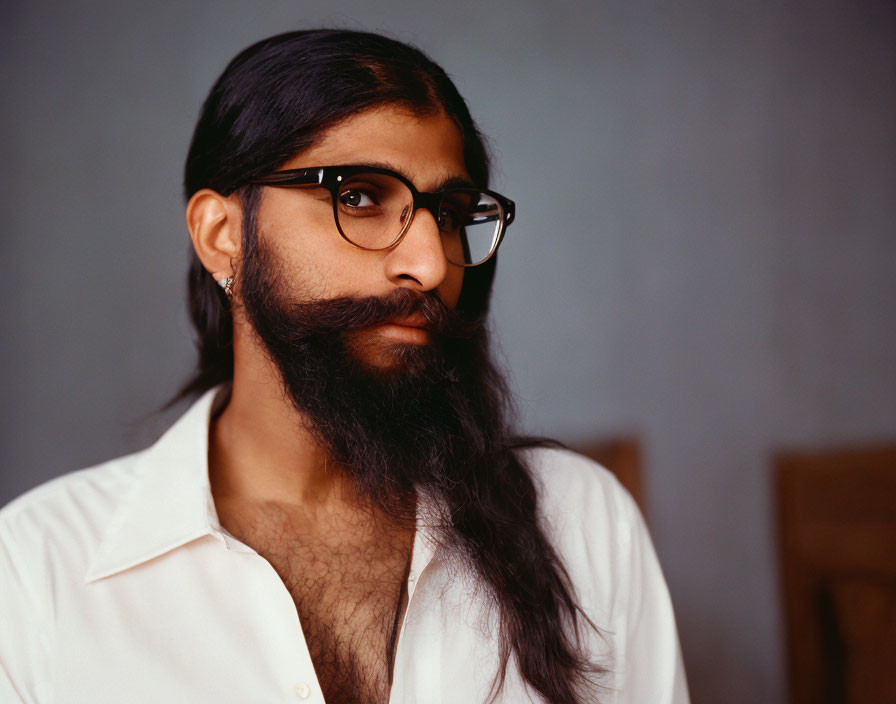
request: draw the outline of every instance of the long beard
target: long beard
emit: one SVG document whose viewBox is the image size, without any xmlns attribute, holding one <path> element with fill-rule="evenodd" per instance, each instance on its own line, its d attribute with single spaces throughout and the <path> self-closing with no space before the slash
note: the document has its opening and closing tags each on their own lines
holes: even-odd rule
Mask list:
<svg viewBox="0 0 896 704">
<path fill-rule="evenodd" d="M 423 294 L 400 288 L 385 297 L 341 298 L 301 303 L 284 300 L 276 259 L 258 238 L 244 259 L 241 274 L 241 294 L 248 318 L 282 377 L 285 389 L 313 437 L 354 483 L 358 495 L 397 520 L 411 520 L 409 499 L 420 492 L 437 500 L 465 477 L 463 469 L 473 458 L 482 458 L 504 434 L 501 405 L 504 383 L 489 360 L 486 332 L 481 319 L 466 319 L 448 308 L 433 292 Z M 415 313 L 423 314 L 433 337 L 431 344 L 390 343 L 371 334 L 369 327 Z"/>
<path fill-rule="evenodd" d="M 595 626 L 579 607 L 560 558 L 538 525 L 536 486 L 513 450 L 533 442 L 510 436 L 507 421 L 509 398 L 505 382 L 490 360 L 485 330 L 480 320 L 467 320 L 447 309 L 436 296 L 398 289 L 385 298 L 339 299 L 299 304 L 283 299 L 277 275 L 277 263 L 256 237 L 253 247 L 246 248 L 240 280 L 243 301 L 248 317 L 282 376 L 286 391 L 314 437 L 354 483 L 359 497 L 386 518 L 409 527 L 416 520 L 417 499 L 423 499 L 428 509 L 423 516 L 433 529 L 448 562 L 486 588 L 500 609 L 499 666 L 492 687 L 500 693 L 510 656 L 514 656 L 526 681 L 551 701 L 591 701 L 594 676 L 602 672 L 579 651 L 579 625 Z M 421 311 L 433 329 L 434 343 L 426 346 L 370 342 L 369 326 Z"/>
</svg>

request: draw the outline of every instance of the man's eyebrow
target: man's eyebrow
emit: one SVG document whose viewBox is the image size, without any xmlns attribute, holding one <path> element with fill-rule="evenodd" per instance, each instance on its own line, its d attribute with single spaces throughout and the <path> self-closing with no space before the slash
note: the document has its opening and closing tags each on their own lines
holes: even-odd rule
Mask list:
<svg viewBox="0 0 896 704">
<path fill-rule="evenodd" d="M 439 191 L 447 188 L 462 187 L 467 187 L 476 188 L 475 184 L 468 178 L 464 176 L 455 176 L 451 177 L 448 177 L 439 183 L 434 190 Z"/>
<path fill-rule="evenodd" d="M 477 188 L 467 175 L 454 175 L 452 176 L 447 176 L 437 183 L 431 192 L 436 192 L 447 188 L 464 187 Z M 404 172 L 395 165 L 388 162 L 382 162 L 374 161 L 366 162 L 357 164 L 360 166 L 368 166 L 376 168 L 384 168 L 402 175 L 409 180 L 413 182 Z"/>
</svg>

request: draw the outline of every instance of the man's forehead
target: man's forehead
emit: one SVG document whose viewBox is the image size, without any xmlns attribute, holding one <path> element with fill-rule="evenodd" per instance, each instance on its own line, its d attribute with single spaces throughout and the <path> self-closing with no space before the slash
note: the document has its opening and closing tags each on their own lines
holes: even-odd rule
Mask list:
<svg viewBox="0 0 896 704">
<path fill-rule="evenodd" d="M 435 190 L 449 186 L 470 184 L 470 178 L 464 162 L 463 139 L 455 123 L 441 111 L 419 114 L 402 107 L 383 106 L 358 113 L 325 130 L 315 144 L 288 160 L 282 168 L 302 168 L 339 165 L 367 165 L 390 169 L 407 177 L 419 190 Z"/>
<path fill-rule="evenodd" d="M 427 169 L 420 169 L 420 173 L 416 174 L 408 171 L 406 167 L 399 164 L 388 161 L 364 159 L 366 160 L 353 162 L 351 165 L 367 166 L 385 169 L 399 173 L 407 178 L 420 190 L 434 191 L 451 187 L 475 187 L 465 168 L 461 174 L 452 169 L 439 170 L 435 168 Z M 423 176 L 424 170 L 427 183 L 423 186 L 418 182 Z M 439 166 L 434 164 L 427 165 L 434 167 Z"/>
</svg>

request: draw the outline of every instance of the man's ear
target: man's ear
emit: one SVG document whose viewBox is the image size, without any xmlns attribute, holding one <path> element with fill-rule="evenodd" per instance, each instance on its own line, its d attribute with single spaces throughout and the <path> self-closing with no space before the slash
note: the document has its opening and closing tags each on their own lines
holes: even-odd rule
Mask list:
<svg viewBox="0 0 896 704">
<path fill-rule="evenodd" d="M 240 258 L 242 210 L 236 195 L 225 197 L 210 189 L 200 189 L 190 199 L 186 208 L 186 220 L 193 246 L 205 269 L 218 278 L 234 276 L 233 264 Z"/>
</svg>

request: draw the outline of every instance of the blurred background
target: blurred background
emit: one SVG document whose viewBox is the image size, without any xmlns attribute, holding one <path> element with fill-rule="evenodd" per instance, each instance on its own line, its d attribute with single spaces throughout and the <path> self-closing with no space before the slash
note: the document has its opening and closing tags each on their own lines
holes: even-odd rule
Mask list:
<svg viewBox="0 0 896 704">
<path fill-rule="evenodd" d="M 517 391 L 523 427 L 581 445 L 613 436 L 636 437 L 641 458 L 648 519 L 675 605 L 694 703 L 783 704 L 786 690 L 784 632 L 776 554 L 772 457 L 781 450 L 876 443 L 896 439 L 896 5 L 888 0 L 791 2 L 498 2 L 226 1 L 156 2 L 5 0 L 0 7 L 3 94 L 0 199 L 7 222 L 0 240 L 2 412 L 0 419 L 0 505 L 47 479 L 149 445 L 179 413 L 155 414 L 189 372 L 195 360 L 184 300 L 188 242 L 180 193 L 182 165 L 200 103 L 227 61 L 246 45 L 275 32 L 325 25 L 373 30 L 419 45 L 452 74 L 493 147 L 497 168 L 493 187 L 517 201 L 518 215 L 501 250 L 493 309 L 494 336 Z"/>
</svg>

